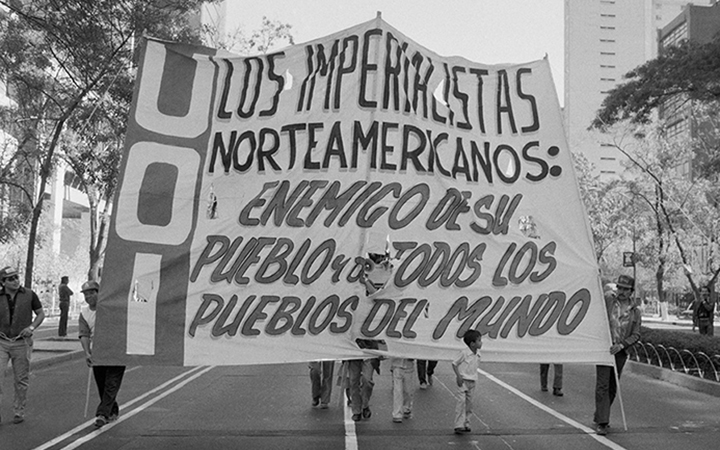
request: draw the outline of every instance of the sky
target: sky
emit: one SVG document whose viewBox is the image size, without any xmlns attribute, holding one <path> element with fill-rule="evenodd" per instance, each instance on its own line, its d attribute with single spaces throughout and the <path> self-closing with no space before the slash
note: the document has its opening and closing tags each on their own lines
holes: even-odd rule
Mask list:
<svg viewBox="0 0 720 450">
<path fill-rule="evenodd" d="M 291 25 L 296 45 L 334 33 L 372 19 L 381 11 L 383 20 L 419 44 L 443 56 L 460 56 L 482 64 L 523 63 L 548 57 L 560 103 L 563 104 L 564 43 L 563 0 L 260 0 L 227 0 L 227 32 L 239 27 L 247 33 L 260 28 L 263 16 Z"/>
</svg>

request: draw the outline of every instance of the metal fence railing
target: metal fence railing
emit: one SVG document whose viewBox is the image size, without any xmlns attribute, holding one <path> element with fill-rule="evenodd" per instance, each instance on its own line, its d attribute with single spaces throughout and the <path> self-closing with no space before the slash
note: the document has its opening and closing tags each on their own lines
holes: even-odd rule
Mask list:
<svg viewBox="0 0 720 450">
<path fill-rule="evenodd" d="M 654 365 L 701 378 L 717 382 L 720 382 L 720 355 L 714 355 L 711 357 L 703 352 L 692 352 L 686 349 L 679 350 L 672 347 L 666 347 L 660 344 L 656 345 L 644 342 L 639 342 L 629 350 L 629 357 L 638 362 Z"/>
</svg>

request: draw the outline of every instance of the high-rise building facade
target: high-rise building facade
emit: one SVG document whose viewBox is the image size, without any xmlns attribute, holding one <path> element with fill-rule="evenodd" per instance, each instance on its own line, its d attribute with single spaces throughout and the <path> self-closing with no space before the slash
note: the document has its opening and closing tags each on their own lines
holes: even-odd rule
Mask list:
<svg viewBox="0 0 720 450">
<path fill-rule="evenodd" d="M 720 32 L 720 3 L 709 6 L 688 5 L 679 15 L 658 32 L 658 46 L 660 55 L 668 48 L 680 44 L 684 41 L 691 41 L 698 44 L 704 44 L 713 40 Z M 694 120 L 692 113 L 692 105 L 685 95 L 678 94 L 664 103 L 660 109 L 660 116 L 665 120 L 665 135 L 667 139 L 686 142 L 697 137 L 698 131 L 708 124 Z M 691 155 L 677 168 L 678 176 L 690 179 L 694 178 L 693 163 L 701 163 L 707 155 L 698 153 Z"/>
<path fill-rule="evenodd" d="M 685 0 L 565 0 L 565 43 L 564 110 L 565 127 L 570 149 L 575 152 L 583 153 L 603 179 L 610 179 L 619 176 L 624 169 L 620 152 L 607 142 L 607 137 L 600 136 L 599 132 L 588 129 L 607 92 L 624 81 L 623 75 L 636 67 L 657 56 L 658 31 L 682 13 L 685 6 L 690 3 L 707 6 L 713 4 L 713 0 L 689 2 Z"/>
</svg>

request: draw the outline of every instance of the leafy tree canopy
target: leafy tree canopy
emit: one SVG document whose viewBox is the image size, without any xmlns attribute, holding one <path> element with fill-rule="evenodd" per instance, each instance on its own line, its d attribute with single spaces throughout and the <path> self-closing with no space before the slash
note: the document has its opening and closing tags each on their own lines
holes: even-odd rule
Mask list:
<svg viewBox="0 0 720 450">
<path fill-rule="evenodd" d="M 590 128 L 604 129 L 618 122 L 628 120 L 634 124 L 649 123 L 653 111 L 670 98 L 682 94 L 686 100 L 696 100 L 702 102 L 720 101 L 720 37 L 708 43 L 702 44 L 686 41 L 677 46 L 667 48 L 661 56 L 647 62 L 623 76 L 628 81 L 612 89 L 603 102 Z"/>
</svg>

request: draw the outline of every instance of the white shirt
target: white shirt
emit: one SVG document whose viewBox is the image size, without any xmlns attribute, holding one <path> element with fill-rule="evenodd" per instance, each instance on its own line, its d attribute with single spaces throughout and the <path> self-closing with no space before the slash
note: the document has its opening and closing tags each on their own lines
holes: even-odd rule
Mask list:
<svg viewBox="0 0 720 450">
<path fill-rule="evenodd" d="M 458 370 L 462 378 L 465 380 L 478 381 L 478 368 L 480 357 L 479 350 L 477 353 L 473 353 L 471 349 L 466 347 L 455 358 L 452 363 Z"/>
</svg>

